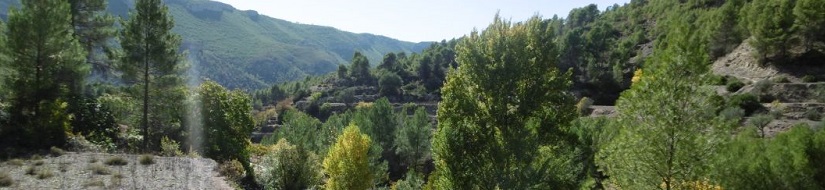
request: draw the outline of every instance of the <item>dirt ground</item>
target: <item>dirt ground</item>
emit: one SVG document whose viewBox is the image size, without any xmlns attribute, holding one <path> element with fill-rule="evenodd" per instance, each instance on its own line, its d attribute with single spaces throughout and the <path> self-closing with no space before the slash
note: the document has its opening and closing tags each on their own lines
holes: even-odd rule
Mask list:
<svg viewBox="0 0 825 190">
<path fill-rule="evenodd" d="M 233 189 L 216 171 L 217 163 L 211 159 L 179 157 L 162 157 L 154 156 L 154 164 L 144 165 L 139 163 L 139 155 L 89 153 L 77 153 L 69 152 L 61 156 L 46 156 L 40 159 L 13 159 L 0 163 L 0 173 L 6 173 L 14 181 L 10 187 L 0 187 L 0 189 L 177 189 Z M 105 164 L 106 160 L 119 157 L 127 161 L 127 165 L 119 166 Z"/>
</svg>

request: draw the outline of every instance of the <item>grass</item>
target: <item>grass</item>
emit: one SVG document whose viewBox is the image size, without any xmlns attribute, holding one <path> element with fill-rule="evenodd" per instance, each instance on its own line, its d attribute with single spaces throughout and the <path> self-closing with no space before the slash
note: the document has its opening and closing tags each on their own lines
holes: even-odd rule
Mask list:
<svg viewBox="0 0 825 190">
<path fill-rule="evenodd" d="M 31 166 L 33 167 L 29 167 L 25 170 L 25 174 L 28 175 L 35 175 L 37 171 L 37 167 Z"/>
<path fill-rule="evenodd" d="M 9 187 L 13 185 L 14 183 L 14 182 L 11 176 L 5 172 L 0 172 L 0 187 Z"/>
<path fill-rule="evenodd" d="M 64 155 L 66 152 L 62 149 L 52 146 L 50 149 L 50 152 L 53 156 L 58 157 Z"/>
<path fill-rule="evenodd" d="M 101 187 L 105 186 L 105 183 L 101 180 L 97 179 L 95 180 L 89 181 L 83 184 L 85 185 L 82 186 L 87 187 Z"/>
<path fill-rule="evenodd" d="M 111 174 L 111 171 L 105 165 L 97 163 L 95 163 L 88 166 L 87 169 L 91 170 L 92 172 L 93 173 L 97 175 L 107 175 Z"/>
<path fill-rule="evenodd" d="M 24 165 L 25 161 L 21 159 L 19 159 L 15 158 L 17 159 L 12 159 L 6 162 L 8 163 L 8 164 L 16 166 L 20 166 Z"/>
<path fill-rule="evenodd" d="M 45 179 L 50 178 L 54 176 L 54 173 L 52 171 L 45 168 L 44 168 L 37 170 L 37 176 L 35 176 L 39 179 Z"/>
<path fill-rule="evenodd" d="M 115 166 L 121 166 L 126 165 L 129 163 L 124 158 L 117 156 L 113 157 L 111 157 L 107 159 L 104 163 L 108 165 Z"/>
<path fill-rule="evenodd" d="M 153 155 L 146 154 L 139 156 L 139 163 L 142 165 L 150 165 L 155 163 Z"/>
<path fill-rule="evenodd" d="M 40 166 L 44 164 L 46 162 L 43 160 L 38 160 L 34 162 L 35 167 L 36 166 Z"/>
</svg>

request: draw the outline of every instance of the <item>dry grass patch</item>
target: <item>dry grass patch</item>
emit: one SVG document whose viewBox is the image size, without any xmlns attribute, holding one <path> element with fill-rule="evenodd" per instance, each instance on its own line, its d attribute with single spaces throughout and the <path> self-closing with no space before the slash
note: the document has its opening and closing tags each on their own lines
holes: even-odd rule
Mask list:
<svg viewBox="0 0 825 190">
<path fill-rule="evenodd" d="M 12 159 L 6 162 L 8 163 L 8 164 L 16 166 L 23 166 L 25 163 L 25 161 L 21 159 Z"/>
<path fill-rule="evenodd" d="M 37 177 L 39 179 L 45 179 L 50 178 L 54 176 L 54 173 L 46 168 L 40 168 L 42 169 L 38 169 L 36 178 Z"/>
<path fill-rule="evenodd" d="M 89 181 L 83 184 L 85 185 L 82 186 L 87 187 L 101 187 L 105 186 L 105 184 L 102 180 L 96 179 L 95 180 Z"/>
<path fill-rule="evenodd" d="M 150 165 L 155 163 L 153 155 L 146 154 L 139 156 L 139 163 L 142 165 Z"/>
<path fill-rule="evenodd" d="M 11 176 L 9 175 L 5 172 L 0 172 L 0 187 L 8 187 L 12 186 L 14 182 Z"/>
<path fill-rule="evenodd" d="M 116 156 L 108 159 L 104 162 L 105 164 L 113 166 L 120 166 L 127 165 L 128 163 L 128 161 L 122 157 L 118 156 Z"/>
<path fill-rule="evenodd" d="M 53 147 L 50 148 L 50 152 L 52 156 L 58 157 L 64 155 L 66 152 L 64 150 L 53 146 Z"/>
<path fill-rule="evenodd" d="M 111 171 L 105 165 L 97 163 L 93 163 L 95 164 L 91 164 L 86 168 L 89 169 L 93 173 L 99 175 L 107 175 L 111 174 Z"/>
</svg>

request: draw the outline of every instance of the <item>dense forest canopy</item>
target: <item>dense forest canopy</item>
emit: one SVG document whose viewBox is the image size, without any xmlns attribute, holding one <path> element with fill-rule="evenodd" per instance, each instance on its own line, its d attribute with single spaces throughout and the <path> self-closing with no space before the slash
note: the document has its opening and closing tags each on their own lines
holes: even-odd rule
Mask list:
<svg viewBox="0 0 825 190">
<path fill-rule="evenodd" d="M 217 59 L 240 53 L 219 48 L 185 52 L 190 35 L 176 28 L 181 21 L 188 22 L 178 9 L 188 1 L 136 0 L 127 14 L 110 14 L 106 0 L 22 0 L 19 7 L 10 9 L 0 37 L 0 160 L 12 160 L 49 151 L 57 158 L 64 149 L 77 152 L 119 152 L 180 157 L 205 157 L 221 163 L 216 169 L 239 189 L 784 189 L 825 189 L 825 70 L 825 0 L 633 0 L 626 4 L 601 8 L 591 5 L 571 10 L 567 16 L 536 16 L 524 21 L 505 20 L 495 15 L 490 25 L 461 38 L 433 42 L 419 51 L 346 48 L 348 63 L 330 64 L 326 74 L 280 83 L 288 73 L 266 73 L 270 86 L 253 90 L 229 90 L 220 82 L 190 76 L 193 67 L 221 70 L 230 67 L 195 63 L 187 57 L 194 53 Z M 213 7 L 188 6 L 205 19 L 214 19 L 238 12 L 214 11 Z M 0 187 L 15 187 L 26 182 L 0 170 Z M 50 178 L 32 165 L 30 174 L 40 179 Z M 613 109 L 610 114 L 595 113 L 596 105 Z M 284 46 L 266 46 L 274 51 L 292 51 Z M 757 77 L 749 73 L 768 70 L 767 76 Z M 232 69 L 250 69 L 242 64 Z"/>
</svg>

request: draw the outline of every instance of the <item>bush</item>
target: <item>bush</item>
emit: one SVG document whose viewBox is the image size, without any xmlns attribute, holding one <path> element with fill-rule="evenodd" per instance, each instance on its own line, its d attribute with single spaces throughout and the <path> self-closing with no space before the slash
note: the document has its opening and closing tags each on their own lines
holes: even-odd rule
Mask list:
<svg viewBox="0 0 825 190">
<path fill-rule="evenodd" d="M 0 187 L 8 187 L 12 186 L 14 182 L 11 176 L 9 175 L 5 172 L 0 172 Z"/>
<path fill-rule="evenodd" d="M 306 149 L 300 148 L 294 145 L 290 145 L 285 139 L 280 139 L 277 144 L 273 146 L 271 153 L 265 156 L 263 164 L 264 169 L 259 176 L 259 183 L 263 185 L 267 189 L 312 189 L 321 182 L 323 175 L 320 171 L 320 164 L 316 155 Z"/>
<path fill-rule="evenodd" d="M 787 77 L 783 76 L 779 76 L 775 78 L 772 80 L 776 83 L 790 83 L 790 81 Z"/>
<path fill-rule="evenodd" d="M 761 103 L 760 103 L 758 98 L 755 95 L 747 93 L 749 94 L 739 94 L 731 96 L 728 101 L 728 107 L 738 107 L 744 110 L 745 110 L 745 116 L 750 115 L 759 110 L 764 108 L 763 107 Z"/>
<path fill-rule="evenodd" d="M 726 86 L 726 90 L 730 92 L 735 92 L 741 89 L 745 84 L 742 82 L 738 80 L 731 80 Z"/>
<path fill-rule="evenodd" d="M 64 150 L 53 146 L 53 147 L 50 148 L 50 153 L 54 156 L 58 157 L 61 156 L 65 154 L 65 151 Z"/>
<path fill-rule="evenodd" d="M 803 82 L 808 83 L 816 82 L 817 81 L 816 77 L 815 77 L 811 75 L 806 75 L 801 78 Z"/>
<path fill-rule="evenodd" d="M 128 160 L 127 162 L 126 159 L 123 158 L 118 156 L 116 156 L 108 159 L 104 162 L 105 164 L 113 166 L 121 166 L 126 165 L 128 164 Z"/>
<path fill-rule="evenodd" d="M 163 137 L 161 140 L 161 155 L 166 156 L 180 156 L 184 154 L 181 152 L 179 147 L 180 147 L 179 143 L 167 137 Z"/>
<path fill-rule="evenodd" d="M 583 97 L 576 105 L 577 111 L 581 116 L 585 116 L 590 114 L 590 110 L 589 110 L 592 105 L 594 101 L 591 99 L 587 97 Z"/>
<path fill-rule="evenodd" d="M 725 119 L 732 120 L 741 120 L 745 115 L 745 110 L 741 108 L 737 107 L 730 107 L 721 111 L 719 115 L 723 118 Z"/>
<path fill-rule="evenodd" d="M 815 121 L 820 121 L 822 118 L 822 114 L 819 112 L 813 109 L 809 109 L 804 113 L 804 117 L 810 120 Z"/>
<path fill-rule="evenodd" d="M 155 163 L 154 160 L 154 156 L 152 155 L 146 154 L 139 156 L 139 163 L 142 165 L 150 165 Z"/>
<path fill-rule="evenodd" d="M 92 171 L 93 174 L 100 175 L 107 175 L 111 174 L 111 170 L 104 165 L 99 163 L 93 163 L 95 164 L 91 164 L 86 168 L 91 171 Z"/>
<path fill-rule="evenodd" d="M 219 174 L 226 177 L 227 179 L 236 183 L 239 183 L 244 176 L 244 168 L 240 162 L 236 160 L 232 160 L 230 161 L 226 161 L 220 164 L 218 170 Z"/>
<path fill-rule="evenodd" d="M 391 97 L 396 96 L 399 94 L 399 89 L 403 84 L 401 77 L 394 73 L 384 72 L 386 73 L 381 74 L 381 75 L 378 82 L 379 86 L 379 93 L 383 96 Z"/>
<path fill-rule="evenodd" d="M 52 171 L 45 168 L 42 168 L 37 170 L 37 179 L 45 179 L 50 178 L 54 176 L 54 173 Z"/>
</svg>

